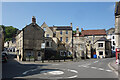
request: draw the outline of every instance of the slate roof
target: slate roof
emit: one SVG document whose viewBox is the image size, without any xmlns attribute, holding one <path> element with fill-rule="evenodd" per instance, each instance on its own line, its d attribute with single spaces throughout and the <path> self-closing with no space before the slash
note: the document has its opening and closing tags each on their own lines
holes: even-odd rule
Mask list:
<svg viewBox="0 0 120 80">
<path fill-rule="evenodd" d="M 111 34 L 115 33 L 115 28 L 111 28 L 107 30 L 106 33 L 107 34 Z"/>
<path fill-rule="evenodd" d="M 56 30 L 72 30 L 72 27 L 70 26 L 53 26 L 57 28 Z"/>
<path fill-rule="evenodd" d="M 98 40 L 96 41 L 110 41 L 104 37 L 103 37 Z"/>
</svg>

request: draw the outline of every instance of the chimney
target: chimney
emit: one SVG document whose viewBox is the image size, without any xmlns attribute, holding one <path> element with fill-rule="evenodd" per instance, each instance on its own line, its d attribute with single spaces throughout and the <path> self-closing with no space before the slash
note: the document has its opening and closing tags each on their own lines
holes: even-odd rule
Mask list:
<svg viewBox="0 0 120 80">
<path fill-rule="evenodd" d="M 70 23 L 70 24 L 72 28 L 72 23 Z"/>
<path fill-rule="evenodd" d="M 32 18 L 32 23 L 36 23 L 36 19 L 33 15 Z"/>
<path fill-rule="evenodd" d="M 83 31 L 83 28 L 81 28 L 81 31 Z"/>
<path fill-rule="evenodd" d="M 79 36 L 79 27 L 77 27 L 76 30 L 76 36 Z"/>
</svg>

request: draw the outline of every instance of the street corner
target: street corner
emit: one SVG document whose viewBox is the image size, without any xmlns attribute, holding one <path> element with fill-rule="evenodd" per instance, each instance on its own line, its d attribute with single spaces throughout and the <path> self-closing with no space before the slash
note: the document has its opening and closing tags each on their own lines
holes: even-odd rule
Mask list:
<svg viewBox="0 0 120 80">
<path fill-rule="evenodd" d="M 118 70 L 118 63 L 117 65 L 114 59 L 113 61 L 109 62 L 108 65 L 110 69 L 114 71 L 114 72 L 118 77 L 119 73 L 118 75 L 119 68 Z"/>
</svg>

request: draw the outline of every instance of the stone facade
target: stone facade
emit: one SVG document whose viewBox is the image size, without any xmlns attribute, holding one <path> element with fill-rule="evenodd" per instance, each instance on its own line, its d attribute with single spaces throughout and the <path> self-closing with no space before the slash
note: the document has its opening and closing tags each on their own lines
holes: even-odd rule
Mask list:
<svg viewBox="0 0 120 80">
<path fill-rule="evenodd" d="M 111 48 L 113 56 L 115 56 L 115 50 L 116 48 L 115 43 L 116 45 L 115 36 L 115 28 L 111 28 L 106 31 L 107 35 L 107 39 L 111 41 Z"/>
<path fill-rule="evenodd" d="M 44 22 L 41 27 L 45 32 L 46 41 L 48 42 L 49 41 L 49 43 L 53 44 L 55 44 L 51 46 L 51 49 L 56 49 L 57 53 L 60 54 L 64 54 L 66 52 L 70 52 L 72 55 L 72 22 L 70 26 L 56 26 L 48 27 L 46 23 Z M 51 41 L 50 39 L 51 37 Z M 48 38 L 49 40 L 47 40 Z"/>
<path fill-rule="evenodd" d="M 115 14 L 115 32 L 116 38 L 115 36 L 116 42 L 116 48 L 120 48 L 120 2 L 118 2 L 116 3 Z"/>
<path fill-rule="evenodd" d="M 36 24 L 36 20 L 34 16 L 32 19 L 32 23 L 23 28 L 16 37 L 17 51 L 17 58 L 20 60 L 26 60 L 30 55 L 32 59 L 33 58 L 35 59 L 33 60 L 38 60 L 38 55 L 42 55 L 43 57 L 43 53 L 41 47 L 41 43 L 44 43 L 44 39 L 43 41 L 44 37 L 44 32 L 42 28 Z"/>
<path fill-rule="evenodd" d="M 63 44 L 63 48 L 65 49 L 61 50 L 60 53 L 64 52 L 68 52 L 68 53 L 72 54 L 73 51 L 72 50 L 73 43 L 72 40 L 72 24 L 71 22 L 70 26 L 53 26 L 53 32 L 56 38 L 58 38 L 61 43 L 62 45 L 61 44 L 61 48 Z M 64 47 L 65 47 L 66 48 L 64 48 Z"/>
<path fill-rule="evenodd" d="M 79 32 L 79 27 L 78 29 L 77 27 L 76 32 L 73 37 L 73 43 L 74 53 L 77 54 L 73 56 L 76 56 L 78 58 L 84 57 L 85 58 L 92 58 L 93 56 L 94 51 L 95 53 L 96 47 L 95 42 L 101 38 L 102 37 L 106 37 L 106 33 L 105 30 L 83 30 L 83 28 L 81 28 L 81 32 Z"/>
<path fill-rule="evenodd" d="M 4 51 L 4 35 L 2 27 L 0 27 L 0 53 L 1 53 L 3 49 Z"/>
<path fill-rule="evenodd" d="M 41 27 L 45 32 L 44 36 L 47 37 L 53 37 L 53 32 L 48 26 L 45 22 L 41 25 Z"/>
</svg>

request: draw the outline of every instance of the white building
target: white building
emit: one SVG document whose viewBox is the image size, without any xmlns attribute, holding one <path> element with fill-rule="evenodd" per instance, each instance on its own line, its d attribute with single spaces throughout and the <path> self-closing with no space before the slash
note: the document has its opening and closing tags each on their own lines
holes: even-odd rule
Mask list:
<svg viewBox="0 0 120 80">
<path fill-rule="evenodd" d="M 115 47 L 116 42 L 115 37 L 115 28 L 111 28 L 109 29 L 108 29 L 106 33 L 107 33 L 107 39 L 111 41 L 111 47 L 112 53 L 115 57 L 115 53 L 116 45 Z"/>
</svg>

